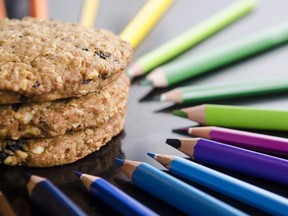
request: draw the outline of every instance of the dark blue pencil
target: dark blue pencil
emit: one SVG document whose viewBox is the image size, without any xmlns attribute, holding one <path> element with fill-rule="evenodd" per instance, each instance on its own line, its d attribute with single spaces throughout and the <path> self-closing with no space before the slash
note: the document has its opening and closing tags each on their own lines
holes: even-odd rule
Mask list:
<svg viewBox="0 0 288 216">
<path fill-rule="evenodd" d="M 27 185 L 27 188 L 31 199 L 37 206 L 41 210 L 43 214 L 48 215 L 55 215 L 76 216 L 84 216 L 88 215 L 85 213 L 65 195 L 55 186 L 48 180 L 42 177 L 32 175 Z"/>
<path fill-rule="evenodd" d="M 158 154 L 148 153 L 149 156 L 153 158 L 164 166 L 168 169 L 174 174 L 204 186 L 221 193 L 252 206 L 260 209 L 274 215 L 286 215 L 288 211 L 288 199 L 271 192 L 237 179 L 204 166 L 180 157 L 176 156 Z"/>
<path fill-rule="evenodd" d="M 113 208 L 121 214 L 125 215 L 138 216 L 136 215 L 143 216 L 152 216 L 159 215 L 154 212 L 128 195 L 111 184 L 105 180 L 99 177 L 86 174 L 83 174 L 79 172 L 74 172 L 78 175 L 85 186 L 90 192 L 90 193 L 98 198 Z"/>
<path fill-rule="evenodd" d="M 137 186 L 154 196 L 173 206 L 183 212 L 189 215 L 225 215 L 230 216 L 234 215 L 241 216 L 246 214 L 235 208 L 203 192 L 161 171 L 145 163 L 135 161 L 116 159 L 116 164 L 123 169 L 122 170 L 129 179 Z"/>
</svg>

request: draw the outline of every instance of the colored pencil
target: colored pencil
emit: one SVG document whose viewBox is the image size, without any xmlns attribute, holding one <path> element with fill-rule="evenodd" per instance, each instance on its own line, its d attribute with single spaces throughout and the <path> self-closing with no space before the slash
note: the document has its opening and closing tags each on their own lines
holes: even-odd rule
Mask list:
<svg viewBox="0 0 288 216">
<path fill-rule="evenodd" d="M 164 93 L 160 95 L 160 101 L 168 101 L 173 102 L 179 104 L 186 104 L 204 102 L 212 101 L 222 99 L 227 99 L 252 96 L 261 95 L 266 95 L 288 91 L 288 77 L 276 77 L 274 78 L 264 79 L 244 81 L 235 82 L 223 84 L 210 85 L 190 86 L 177 88 L 170 91 Z"/>
<path fill-rule="evenodd" d="M 190 48 L 195 45 L 217 32 L 221 29 L 237 20 L 249 12 L 255 7 L 257 1 L 251 0 L 240 0 L 216 14 L 208 19 L 197 25 L 191 29 L 181 34 L 164 44 L 140 57 L 135 63 L 127 72 L 128 76 L 133 77 L 143 75 L 147 73 L 152 69 L 166 62 L 179 55 Z"/>
<path fill-rule="evenodd" d="M 275 155 L 283 156 L 288 158 L 288 139 L 279 137 L 261 134 L 231 129 L 213 126 L 211 127 L 192 127 L 186 130 L 188 133 L 194 136 L 212 140 L 236 146 L 243 148 Z"/>
<path fill-rule="evenodd" d="M 141 42 L 157 22 L 160 18 L 167 10 L 171 4 L 172 4 L 173 0 L 148 0 L 147 2 L 138 13 L 129 23 L 120 34 L 119 36 L 124 40 L 130 42 L 133 47 L 136 48 Z"/>
<path fill-rule="evenodd" d="M 273 130 L 288 131 L 288 111 L 286 110 L 263 109 L 240 106 L 215 105 L 209 104 L 202 105 L 191 107 L 173 111 L 173 114 L 179 116 L 195 121 L 203 125 L 209 125 L 226 127 L 237 128 L 256 129 L 269 130 Z"/>
<path fill-rule="evenodd" d="M 273 215 L 286 215 L 288 211 L 288 199 L 271 192 L 255 186 L 222 173 L 204 166 L 177 156 L 165 155 L 160 154 L 148 153 L 149 156 L 153 158 L 167 168 L 172 173 L 183 178 L 191 181 L 211 189 L 235 199 L 264 211 Z"/>
<path fill-rule="evenodd" d="M 169 204 L 172 206 L 189 215 L 193 214 L 196 215 L 245 215 L 244 213 L 209 195 L 167 174 L 145 163 L 135 161 L 116 159 L 116 164 L 120 167 L 127 177 L 138 187 Z"/>
<path fill-rule="evenodd" d="M 230 170 L 252 176 L 283 184 L 288 185 L 288 160 L 276 157 L 233 146 L 214 141 L 209 140 L 201 138 L 182 138 L 180 139 L 167 139 L 166 143 L 176 148 L 196 161 Z"/>
<path fill-rule="evenodd" d="M 0 215 L 3 216 L 16 216 L 16 214 L 10 205 L 3 193 L 0 190 Z"/>
<path fill-rule="evenodd" d="M 48 4 L 47 0 L 30 0 L 30 15 L 33 17 L 44 19 L 47 19 L 48 17 Z"/>
<path fill-rule="evenodd" d="M 0 18 L 3 18 L 7 16 L 5 4 L 4 0 L 0 0 Z"/>
<path fill-rule="evenodd" d="M 43 211 L 44 214 L 49 215 L 69 215 L 73 216 L 88 215 L 85 213 L 55 186 L 48 180 L 40 176 L 32 175 L 27 185 L 27 187 L 31 200 L 37 205 L 39 209 Z"/>
<path fill-rule="evenodd" d="M 80 17 L 80 23 L 85 26 L 87 27 L 91 27 L 93 28 L 95 26 L 98 10 L 100 4 L 100 0 L 83 0 L 81 12 Z"/>
<path fill-rule="evenodd" d="M 133 216 L 140 215 L 144 216 L 149 215 L 159 215 L 154 212 L 146 207 L 142 204 L 122 191 L 111 184 L 102 178 L 86 174 L 83 174 L 79 172 L 74 172 L 78 175 L 85 186 L 90 192 L 93 195 L 99 198 L 99 199 L 107 204 L 123 215 L 129 215 Z"/>
<path fill-rule="evenodd" d="M 232 41 L 229 43 L 216 48 L 197 55 L 193 57 L 189 57 L 169 63 L 157 68 L 148 75 L 143 83 L 145 84 L 150 82 L 155 87 L 160 88 L 174 85 L 178 83 L 223 66 L 240 60 L 283 44 L 288 41 L 288 24 L 286 23 L 281 25 L 241 39 L 236 41 Z"/>
</svg>

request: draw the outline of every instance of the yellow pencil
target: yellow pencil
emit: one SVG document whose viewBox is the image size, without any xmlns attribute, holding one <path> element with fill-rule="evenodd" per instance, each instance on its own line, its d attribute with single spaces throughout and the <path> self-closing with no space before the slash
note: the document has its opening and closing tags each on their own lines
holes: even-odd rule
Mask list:
<svg viewBox="0 0 288 216">
<path fill-rule="evenodd" d="M 0 0 L 0 18 L 2 18 L 6 17 L 6 10 L 4 0 Z"/>
<path fill-rule="evenodd" d="M 148 33 L 164 13 L 169 7 L 173 1 L 174 0 L 149 0 L 142 8 L 138 13 L 130 22 L 120 34 L 120 38 L 121 38 L 126 41 L 130 42 L 135 49 L 138 45 Z"/>
<path fill-rule="evenodd" d="M 96 23 L 96 19 L 98 10 L 100 4 L 100 0 L 83 0 L 82 10 L 81 12 L 80 23 L 85 26 L 90 27 L 94 27 L 95 23 Z"/>
</svg>

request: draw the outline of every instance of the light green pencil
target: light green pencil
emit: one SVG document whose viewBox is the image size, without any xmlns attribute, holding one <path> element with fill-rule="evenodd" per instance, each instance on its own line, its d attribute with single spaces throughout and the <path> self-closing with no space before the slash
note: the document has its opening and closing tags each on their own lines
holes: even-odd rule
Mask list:
<svg viewBox="0 0 288 216">
<path fill-rule="evenodd" d="M 173 111 L 173 114 L 179 116 L 195 121 L 203 125 L 209 125 L 225 127 L 236 128 L 252 129 L 271 130 L 288 131 L 288 110 L 282 110 L 262 109 L 239 106 L 213 105 L 209 104 L 202 105 L 191 107 Z"/>
<path fill-rule="evenodd" d="M 261 32 L 241 39 L 236 41 L 229 42 L 229 43 L 198 55 L 169 63 L 157 68 L 148 75 L 144 83 L 150 82 L 155 87 L 164 87 L 171 86 L 180 82 L 199 75 L 220 67 L 240 60 L 270 49 L 283 44 L 288 41 L 288 22 Z"/>
<path fill-rule="evenodd" d="M 189 30 L 183 33 L 159 47 L 147 53 L 138 59 L 135 63 L 127 72 L 128 76 L 132 78 L 136 76 L 139 76 L 147 73 L 154 68 L 166 62 L 179 55 L 193 46 L 197 44 L 228 25 L 232 23 L 249 12 L 254 8 L 256 4 L 256 0 L 241 0 L 228 7 L 206 20 Z"/>
</svg>

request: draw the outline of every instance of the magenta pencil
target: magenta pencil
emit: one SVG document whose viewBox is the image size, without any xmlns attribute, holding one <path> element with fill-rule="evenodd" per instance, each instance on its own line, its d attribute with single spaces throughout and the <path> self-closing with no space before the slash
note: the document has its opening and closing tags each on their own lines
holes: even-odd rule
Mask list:
<svg viewBox="0 0 288 216">
<path fill-rule="evenodd" d="M 240 147 L 257 151 L 265 153 L 270 154 L 281 156 L 288 157 L 288 139 L 279 137 L 260 134 L 256 133 L 241 131 L 239 130 L 216 127 L 194 127 L 188 129 L 188 133 L 194 136 L 204 138 L 229 144 Z"/>
</svg>

